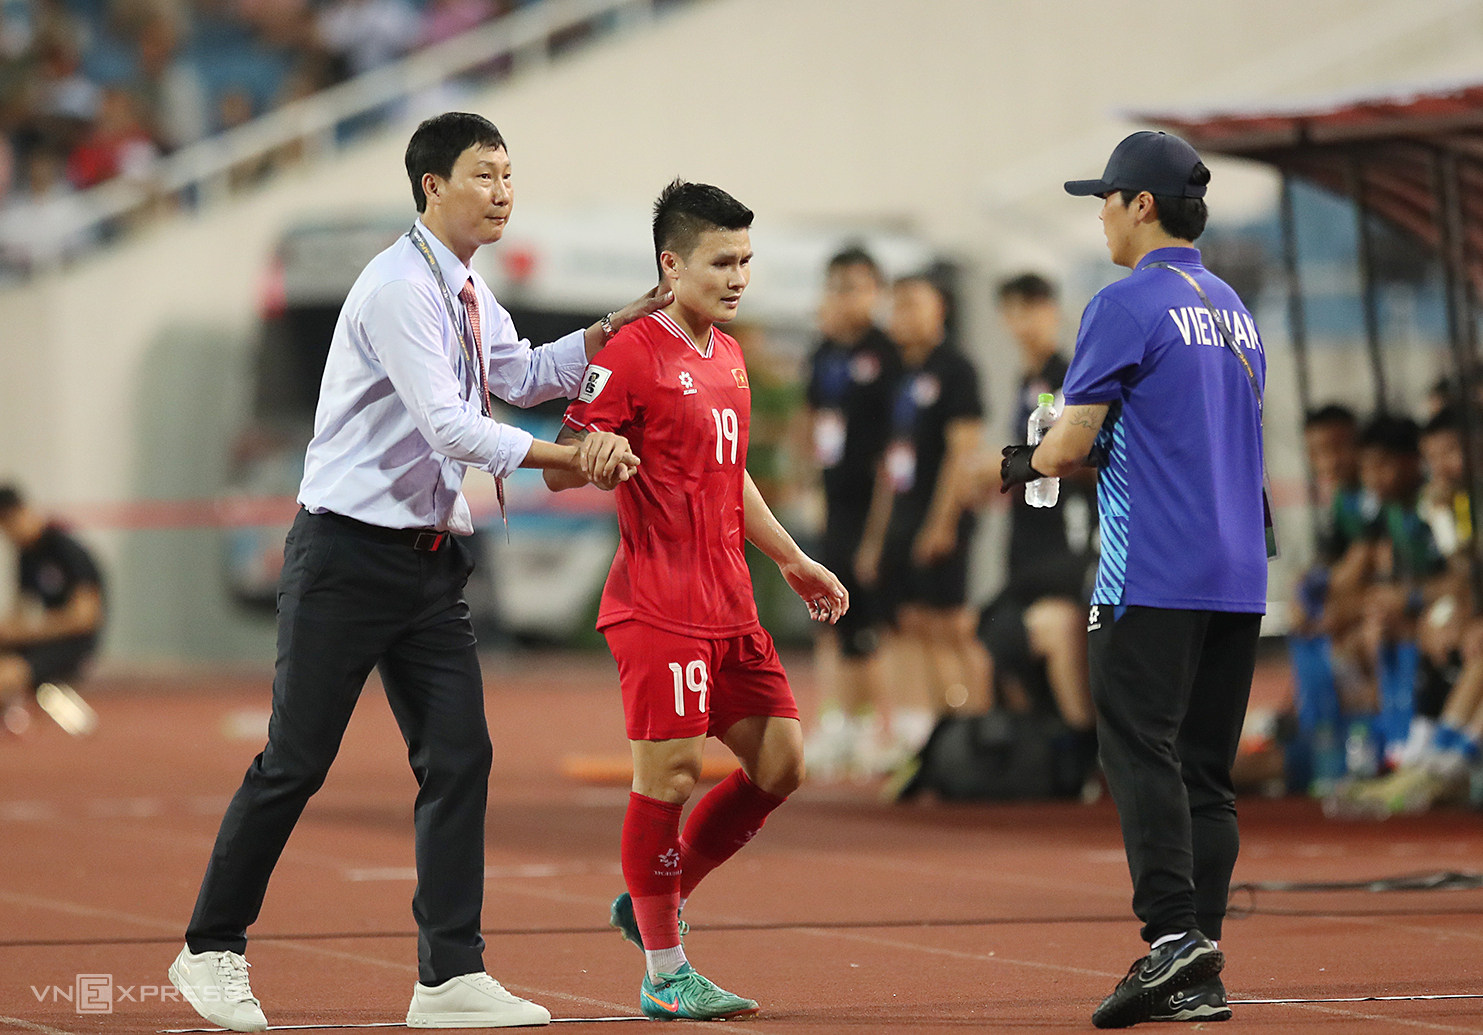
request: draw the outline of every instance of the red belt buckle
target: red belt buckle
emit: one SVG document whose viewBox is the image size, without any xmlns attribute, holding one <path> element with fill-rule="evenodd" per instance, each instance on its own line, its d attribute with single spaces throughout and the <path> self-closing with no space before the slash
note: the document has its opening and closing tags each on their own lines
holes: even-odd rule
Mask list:
<svg viewBox="0 0 1483 1035">
<path fill-rule="evenodd" d="M 434 552 L 439 550 L 447 532 L 423 532 L 418 534 L 414 542 L 414 549 L 421 551 Z"/>
</svg>

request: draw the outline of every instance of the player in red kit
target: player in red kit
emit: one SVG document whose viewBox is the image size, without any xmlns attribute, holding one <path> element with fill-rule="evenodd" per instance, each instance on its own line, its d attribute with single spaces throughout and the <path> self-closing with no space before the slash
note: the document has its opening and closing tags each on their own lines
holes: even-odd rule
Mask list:
<svg viewBox="0 0 1483 1035">
<path fill-rule="evenodd" d="M 596 430 L 623 433 L 640 463 L 616 489 L 621 541 L 605 587 L 598 622 L 618 663 L 635 779 L 622 833 L 622 866 L 628 892 L 613 903 L 612 924 L 645 950 L 647 969 L 639 999 L 645 1015 L 661 1019 L 717 1019 L 754 1015 L 757 1003 L 724 991 L 691 969 L 682 946 L 679 911 L 698 882 L 745 844 L 803 779 L 803 742 L 796 704 L 769 634 L 760 626 L 743 550 L 747 539 L 774 560 L 815 619 L 833 622 L 848 608 L 848 594 L 835 576 L 803 553 L 774 517 L 746 471 L 751 390 L 738 342 L 715 327 L 732 319 L 750 276 L 752 212 L 719 188 L 676 180 L 654 205 L 654 236 L 661 281 L 675 296 L 670 306 L 622 328 L 593 359 L 557 442 L 573 442 Z M 680 815 L 699 775 L 705 737 L 714 735 L 735 753 L 742 767 L 699 800 L 681 833 Z M 547 473 L 554 490 L 582 484 L 581 477 Z"/>
</svg>

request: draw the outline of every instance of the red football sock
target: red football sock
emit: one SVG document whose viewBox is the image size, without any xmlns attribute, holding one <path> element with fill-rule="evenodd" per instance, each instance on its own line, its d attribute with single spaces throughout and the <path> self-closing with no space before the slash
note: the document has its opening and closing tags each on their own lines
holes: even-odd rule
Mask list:
<svg viewBox="0 0 1483 1035">
<path fill-rule="evenodd" d="M 622 831 L 621 850 L 623 876 L 633 902 L 635 916 L 646 950 L 666 949 L 680 945 L 678 920 L 681 868 L 681 850 L 679 844 L 679 827 L 682 805 L 663 802 L 637 793 L 631 793 Z"/>
<path fill-rule="evenodd" d="M 680 898 L 687 898 L 701 879 L 732 856 L 760 830 L 769 814 L 786 800 L 762 790 L 748 778 L 740 768 L 702 797 L 693 809 L 680 840 L 681 860 Z"/>
</svg>

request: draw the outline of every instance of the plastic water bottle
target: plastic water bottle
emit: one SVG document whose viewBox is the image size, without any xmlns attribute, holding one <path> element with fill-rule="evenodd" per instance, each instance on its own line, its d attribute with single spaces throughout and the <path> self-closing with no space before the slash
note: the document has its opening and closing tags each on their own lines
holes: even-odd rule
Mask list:
<svg viewBox="0 0 1483 1035">
<path fill-rule="evenodd" d="M 1038 444 L 1055 421 L 1056 416 L 1054 394 L 1043 393 L 1038 396 L 1038 406 L 1030 415 L 1027 426 L 1027 442 L 1031 445 Z M 1043 477 L 1029 482 L 1025 489 L 1025 500 L 1032 507 L 1044 508 L 1053 507 L 1058 501 L 1059 477 Z"/>
</svg>

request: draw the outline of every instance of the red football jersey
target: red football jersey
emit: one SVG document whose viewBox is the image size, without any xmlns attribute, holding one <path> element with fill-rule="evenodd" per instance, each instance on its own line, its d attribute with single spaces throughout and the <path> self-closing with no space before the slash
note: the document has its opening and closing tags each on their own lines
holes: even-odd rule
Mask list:
<svg viewBox="0 0 1483 1035">
<path fill-rule="evenodd" d="M 676 633 L 706 637 L 736 636 L 760 628 L 744 551 L 743 479 L 747 455 L 751 395 L 741 350 L 733 338 L 713 328 L 707 350 L 699 351 L 673 319 L 660 312 L 621 328 L 587 367 L 579 396 L 566 411 L 566 423 L 577 429 L 608 431 L 626 436 L 641 462 L 636 475 L 616 488 L 620 543 L 605 586 L 597 625 L 600 629 L 631 618 Z"/>
</svg>

